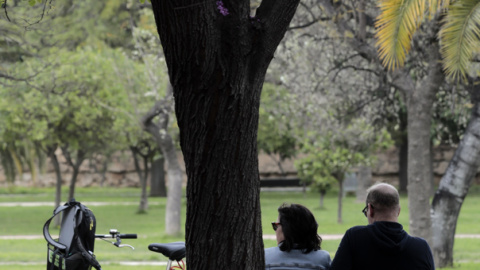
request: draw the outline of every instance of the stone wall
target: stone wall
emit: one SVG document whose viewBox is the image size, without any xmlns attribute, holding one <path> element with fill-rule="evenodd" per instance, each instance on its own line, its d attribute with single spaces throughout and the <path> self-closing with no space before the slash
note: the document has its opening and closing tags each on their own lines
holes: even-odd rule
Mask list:
<svg viewBox="0 0 480 270">
<path fill-rule="evenodd" d="M 108 164 L 103 186 L 129 187 L 139 187 L 139 181 L 130 152 L 116 154 Z M 376 165 L 372 168 L 372 177 L 374 182 L 377 181 L 387 182 L 398 185 L 398 154 L 397 149 L 393 148 L 379 153 L 378 152 Z M 281 163 L 281 170 L 276 159 L 262 153 L 259 157 L 259 168 L 261 178 L 296 177 L 296 171 L 294 165 L 293 160 L 287 160 Z M 103 161 L 87 160 L 82 164 L 77 181 L 77 187 L 101 186 Z M 433 159 L 433 170 L 436 183 L 439 182 L 448 165 L 453 155 L 455 149 L 447 147 L 439 147 L 434 150 Z M 39 173 L 36 184 L 35 185 L 39 187 L 53 187 L 56 180 L 52 165 L 48 161 L 46 168 L 43 168 L 43 173 Z M 58 155 L 61 168 L 63 184 L 69 185 L 71 177 L 71 169 L 67 164 L 60 151 Z M 29 171 L 25 171 L 15 179 L 15 186 L 33 186 L 32 175 Z M 7 183 L 1 167 L 0 168 L 0 187 L 6 187 Z M 183 158 L 180 151 L 177 158 L 183 167 Z M 477 174 L 476 184 L 480 184 L 480 178 Z"/>
</svg>

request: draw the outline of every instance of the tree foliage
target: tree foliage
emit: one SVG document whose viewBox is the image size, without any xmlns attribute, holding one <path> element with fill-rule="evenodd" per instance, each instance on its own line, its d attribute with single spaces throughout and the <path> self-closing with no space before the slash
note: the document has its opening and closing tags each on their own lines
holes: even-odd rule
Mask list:
<svg viewBox="0 0 480 270">
<path fill-rule="evenodd" d="M 480 44 L 478 37 L 480 34 L 480 3 L 475 0 L 460 0 L 456 1 L 444 0 L 409 0 L 405 1 L 391 0 L 379 0 L 378 2 L 381 12 L 377 19 L 376 25 L 377 29 L 376 35 L 379 54 L 383 62 L 389 69 L 393 69 L 398 66 L 403 66 L 406 58 L 406 54 L 410 51 L 410 45 L 414 34 L 425 19 L 428 14 L 430 18 L 437 16 L 443 17 L 439 35 L 441 47 L 442 61 L 446 75 L 454 80 L 461 79 L 465 81 L 469 72 L 470 62 L 477 54 Z"/>
<path fill-rule="evenodd" d="M 261 104 L 259 111 L 259 124 L 257 141 L 259 150 L 263 150 L 267 154 L 273 156 L 278 155 L 280 159 L 278 162 L 294 156 L 297 150 L 297 144 L 298 144 L 290 125 L 286 120 L 288 113 L 289 104 L 291 101 L 288 92 L 285 88 L 270 83 L 266 83 L 264 86 L 262 91 Z"/>
</svg>

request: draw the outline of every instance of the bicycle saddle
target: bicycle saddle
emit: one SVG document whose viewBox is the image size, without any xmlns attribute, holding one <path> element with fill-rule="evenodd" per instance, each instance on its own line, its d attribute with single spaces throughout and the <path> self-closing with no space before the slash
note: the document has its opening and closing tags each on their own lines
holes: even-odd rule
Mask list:
<svg viewBox="0 0 480 270">
<path fill-rule="evenodd" d="M 186 251 L 185 243 L 183 242 L 173 242 L 171 243 L 153 243 L 148 246 L 149 250 L 156 252 L 162 253 L 163 255 L 167 257 L 171 260 L 179 261 L 183 259 L 185 257 Z"/>
</svg>

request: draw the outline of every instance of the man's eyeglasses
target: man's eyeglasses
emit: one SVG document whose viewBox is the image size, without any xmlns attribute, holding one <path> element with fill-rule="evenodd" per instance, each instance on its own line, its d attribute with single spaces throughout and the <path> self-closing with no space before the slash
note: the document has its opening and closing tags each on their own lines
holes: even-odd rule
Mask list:
<svg viewBox="0 0 480 270">
<path fill-rule="evenodd" d="M 278 227 L 278 225 L 281 225 L 281 223 L 277 222 L 272 222 L 271 225 L 272 223 L 272 227 L 274 231 L 276 231 Z"/>
<path fill-rule="evenodd" d="M 362 211 L 365 216 L 366 217 L 367 217 L 368 203 Z M 374 208 L 374 207 L 371 203 L 370 205 L 373 210 Z"/>
</svg>

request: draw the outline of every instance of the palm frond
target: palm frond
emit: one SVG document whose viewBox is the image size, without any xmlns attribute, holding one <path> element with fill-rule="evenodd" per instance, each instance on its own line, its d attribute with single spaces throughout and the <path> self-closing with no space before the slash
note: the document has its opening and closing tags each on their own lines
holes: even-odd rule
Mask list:
<svg viewBox="0 0 480 270">
<path fill-rule="evenodd" d="M 442 59 L 446 76 L 452 79 L 466 79 L 467 69 L 474 54 L 479 49 L 480 45 L 479 41 L 480 37 L 480 1 L 476 0 L 464 0 L 455 2 L 449 7 L 448 12 L 444 19 L 443 26 L 440 33 Z"/>
<path fill-rule="evenodd" d="M 435 14 L 439 11 L 443 10 L 450 5 L 451 1 L 452 2 L 456 0 L 427 0 L 429 7 L 429 16 L 431 20 Z"/>
<path fill-rule="evenodd" d="M 381 12 L 377 19 L 376 24 L 377 31 L 376 36 L 377 40 L 376 45 L 378 49 L 379 56 L 383 64 L 392 70 L 399 66 L 403 66 L 407 54 L 410 49 L 411 38 L 421 22 L 426 11 L 426 1 L 422 0 L 379 0 L 379 7 Z"/>
</svg>

